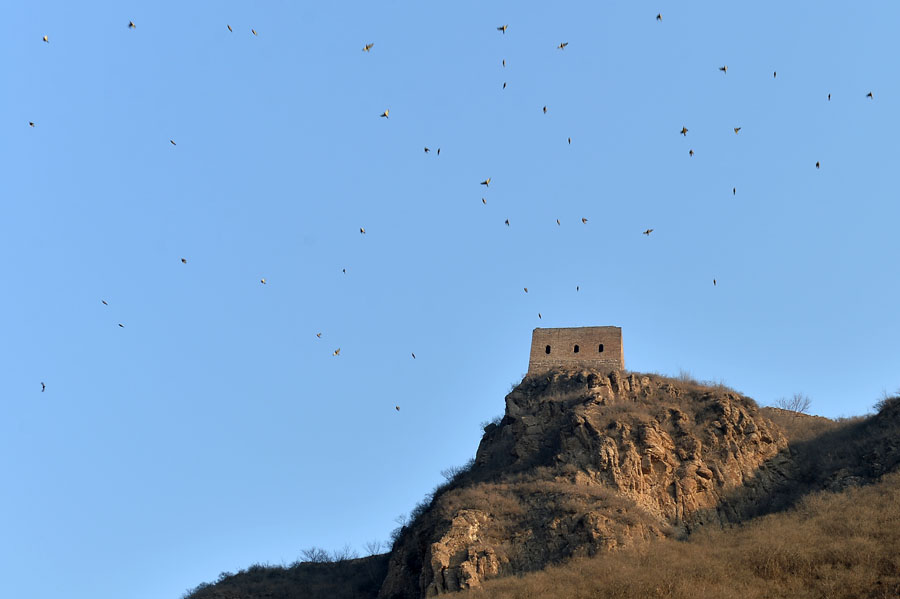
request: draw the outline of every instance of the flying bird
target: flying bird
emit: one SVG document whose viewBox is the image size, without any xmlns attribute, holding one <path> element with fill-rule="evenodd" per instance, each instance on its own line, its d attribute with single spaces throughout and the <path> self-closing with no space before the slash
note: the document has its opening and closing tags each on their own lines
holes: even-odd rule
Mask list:
<svg viewBox="0 0 900 599">
<path fill-rule="evenodd" d="M 540 319 L 542 319 L 542 317 L 541 313 L 538 313 L 539 320 Z"/>
<path fill-rule="evenodd" d="M 491 179 L 490 177 L 485 180 L 481 182 L 481 184 L 487 186 L 488 188 L 491 181 Z"/>
<path fill-rule="evenodd" d="M 643 234 L 648 236 L 655 230 L 651 228 L 644 231 Z"/>
<path fill-rule="evenodd" d="M 28 122 L 30 123 L 28 123 L 31 128 L 34 128 L 35 127 L 35 123 L 30 121 Z"/>
<path fill-rule="evenodd" d="M 232 27 L 228 24 L 226 24 L 226 26 L 229 31 L 229 32 L 233 32 L 233 31 Z"/>
<path fill-rule="evenodd" d="M 426 154 L 430 152 L 430 149 L 428 147 L 424 147 L 424 151 Z"/>
<path fill-rule="evenodd" d="M 688 129 L 687 128 L 683 126 L 682 130 L 679 132 L 684 136 L 686 136 L 686 134 L 688 131 Z"/>
<path fill-rule="evenodd" d="M 735 127 L 734 129 L 734 133 L 737 134 L 738 134 L 741 129 L 741 127 Z"/>
<path fill-rule="evenodd" d="M 255 29 L 251 29 L 252 34 L 255 36 L 259 35 L 256 33 Z"/>
<path fill-rule="evenodd" d="M 576 285 L 576 292 L 580 291 L 580 286 Z"/>
<path fill-rule="evenodd" d="M 378 116 L 385 118 L 389 118 L 389 110 L 390 109 L 386 110 L 380 115 Z"/>
<path fill-rule="evenodd" d="M 47 35 L 44 35 L 42 39 L 45 43 L 49 43 L 49 40 Z"/>
<path fill-rule="evenodd" d="M 526 287 L 524 287 L 524 292 L 527 293 L 528 293 L 528 288 Z"/>
<path fill-rule="evenodd" d="M 316 336 L 317 338 L 321 338 L 322 334 L 321 332 L 317 333 Z"/>
<path fill-rule="evenodd" d="M 42 390 L 42 392 L 44 392 L 46 388 L 46 386 L 44 382 L 41 382 Z"/>
<path fill-rule="evenodd" d="M 413 352 L 411 352 L 412 358 L 415 359 L 416 359 L 415 353 Z"/>
<path fill-rule="evenodd" d="M 265 278 L 261 278 L 260 283 L 265 285 L 266 284 L 266 280 Z"/>
<path fill-rule="evenodd" d="M 818 160 L 815 164 L 815 166 L 818 170 L 820 167 L 820 163 Z"/>
<path fill-rule="evenodd" d="M 119 322 L 118 327 L 123 328 L 124 328 L 124 324 L 120 323 Z"/>
<path fill-rule="evenodd" d="M 436 152 L 437 156 L 439 156 L 441 151 L 441 148 L 438 148 Z"/>
<path fill-rule="evenodd" d="M 775 71 L 773 71 L 773 78 L 776 78 L 777 76 L 777 72 Z"/>
<path fill-rule="evenodd" d="M 486 199 L 484 198 L 482 198 L 482 202 L 485 206 L 486 204 Z"/>
<path fill-rule="evenodd" d="M 133 29 L 135 29 L 135 25 L 133 21 L 129 21 L 128 26 L 128 28 Z"/>
<path fill-rule="evenodd" d="M 339 356 L 340 354 L 341 349 L 339 348 L 338 348 L 333 352 L 333 356 Z"/>
<path fill-rule="evenodd" d="M 502 65 L 505 69 L 506 66 L 506 63 L 505 59 L 502 59 Z"/>
<path fill-rule="evenodd" d="M 509 228 L 510 224 L 509 219 L 506 219 L 505 222 L 506 226 L 508 226 Z"/>
<path fill-rule="evenodd" d="M 342 271 L 343 274 L 346 274 L 347 270 L 346 272 L 346 268 L 343 268 Z"/>
<path fill-rule="evenodd" d="M 502 89 L 506 89 L 507 85 L 507 82 L 503 82 L 502 87 Z"/>
<path fill-rule="evenodd" d="M 733 195 L 736 195 L 736 187 L 733 187 Z"/>
<path fill-rule="evenodd" d="M 369 52 L 374 45 L 374 43 L 369 43 L 364 45 L 363 51 L 368 52 Z"/>
<path fill-rule="evenodd" d="M 507 24 L 499 27 L 497 27 L 497 30 L 501 31 L 504 35 L 508 27 L 508 24 Z"/>
<path fill-rule="evenodd" d="M 365 234 L 366 232 L 364 228 L 362 227 L 360 227 L 360 234 Z"/>
<path fill-rule="evenodd" d="M 178 145 L 175 143 L 177 142 L 173 142 L 175 141 L 170 139 L 170 143 L 174 146 Z"/>
<path fill-rule="evenodd" d="M 556 222 L 559 227 L 560 224 L 560 220 L 558 219 L 556 219 Z"/>
<path fill-rule="evenodd" d="M 588 219 L 583 217 L 582 216 L 581 221 L 584 225 L 585 224 L 588 222 Z"/>
<path fill-rule="evenodd" d="M 831 96 L 830 92 L 827 96 L 827 100 L 829 101 L 831 100 Z"/>
<path fill-rule="evenodd" d="M 571 137 L 568 137 L 567 140 L 569 145 L 571 145 Z"/>
<path fill-rule="evenodd" d="M 181 258 L 181 262 L 184 264 L 188 263 L 186 262 L 188 261 L 184 258 Z"/>
<path fill-rule="evenodd" d="M 726 66 L 728 65 L 724 65 L 724 66 L 719 68 L 718 70 L 723 71 L 723 73 L 727 74 L 728 67 Z"/>
<path fill-rule="evenodd" d="M 543 109 L 543 113 L 546 114 L 547 112 L 547 106 L 544 106 Z"/>
<path fill-rule="evenodd" d="M 104 305 L 108 306 L 108 304 L 105 300 L 101 299 L 101 303 Z"/>
<path fill-rule="evenodd" d="M 661 13 L 658 13 L 656 17 L 657 22 L 658 21 L 661 21 L 662 19 Z"/>
<path fill-rule="evenodd" d="M 691 148 L 689 151 L 689 155 L 692 157 L 694 154 L 694 152 Z"/>
<path fill-rule="evenodd" d="M 395 410 L 399 412 L 400 411 L 400 407 L 397 405 L 395 405 Z"/>
<path fill-rule="evenodd" d="M 560 43 L 557 47 L 557 49 L 564 50 L 565 48 L 568 44 L 568 42 L 562 42 L 564 43 Z"/>
<path fill-rule="evenodd" d="M 874 99 L 873 94 L 871 91 L 867 93 L 866 96 L 867 97 L 871 99 Z"/>
<path fill-rule="evenodd" d="M 713 280 L 714 286 L 718 285 L 717 284 L 717 282 L 715 278 Z"/>
</svg>

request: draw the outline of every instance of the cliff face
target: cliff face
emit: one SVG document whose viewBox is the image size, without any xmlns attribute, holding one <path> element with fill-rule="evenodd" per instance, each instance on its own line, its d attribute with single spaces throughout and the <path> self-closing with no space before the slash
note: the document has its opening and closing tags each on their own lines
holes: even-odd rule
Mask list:
<svg viewBox="0 0 900 599">
<path fill-rule="evenodd" d="M 400 535 L 391 555 L 387 576 L 378 596 L 384 599 L 414 599 L 478 586 L 487 578 L 539 569 L 572 556 L 591 555 L 687 532 L 701 524 L 734 522 L 785 479 L 788 456 L 786 440 L 778 428 L 761 415 L 752 400 L 726 388 L 712 388 L 654 376 L 572 372 L 528 377 L 506 397 L 506 413 L 500 424 L 487 426 L 471 470 L 437 493 L 430 506 Z"/>
</svg>

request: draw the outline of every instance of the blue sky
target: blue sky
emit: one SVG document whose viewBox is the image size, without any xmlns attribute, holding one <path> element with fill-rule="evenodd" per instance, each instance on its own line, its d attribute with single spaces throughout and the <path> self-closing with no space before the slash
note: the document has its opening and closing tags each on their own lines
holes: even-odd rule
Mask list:
<svg viewBox="0 0 900 599">
<path fill-rule="evenodd" d="M 256 562 L 289 563 L 312 544 L 331 549 L 387 538 L 395 522 L 441 480 L 440 470 L 474 456 L 482 422 L 503 412 L 503 396 L 525 371 L 534 326 L 621 325 L 628 368 L 723 381 L 765 404 L 800 391 L 811 397 L 813 412 L 832 417 L 866 413 L 882 392 L 899 388 L 897 199 L 897 4 L 784 3 L 512 2 L 252 2 L 49 2 L 8 6 L 1 21 L 0 163 L 2 168 L 0 367 L 0 573 L 8 596 L 159 599 Z"/>
</svg>

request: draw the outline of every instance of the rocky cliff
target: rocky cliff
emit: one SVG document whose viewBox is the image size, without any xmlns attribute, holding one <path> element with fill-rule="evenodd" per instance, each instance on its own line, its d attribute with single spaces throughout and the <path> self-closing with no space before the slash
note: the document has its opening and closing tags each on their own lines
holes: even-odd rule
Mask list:
<svg viewBox="0 0 900 599">
<path fill-rule="evenodd" d="M 439 491 L 395 541 L 380 599 L 417 599 L 475 587 L 488 578 L 535 570 L 570 557 L 615 550 L 662 537 L 686 534 L 700 524 L 737 521 L 786 479 L 789 456 L 786 439 L 778 427 L 762 416 L 752 400 L 724 387 L 711 387 L 655 376 L 584 371 L 526 377 L 506 398 L 506 411 L 501 423 L 487 426 L 472 468 Z"/>
</svg>

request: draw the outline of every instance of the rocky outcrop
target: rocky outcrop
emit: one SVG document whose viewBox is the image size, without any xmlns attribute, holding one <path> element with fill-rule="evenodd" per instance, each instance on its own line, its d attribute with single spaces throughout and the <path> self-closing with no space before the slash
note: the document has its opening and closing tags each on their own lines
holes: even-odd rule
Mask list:
<svg viewBox="0 0 900 599">
<path fill-rule="evenodd" d="M 759 414 L 754 402 L 734 391 L 654 376 L 569 372 L 527 378 L 506 397 L 506 413 L 500 424 L 487 426 L 472 469 L 441 490 L 395 543 L 380 597 L 386 599 L 429 597 L 478 586 L 487 578 L 534 570 L 573 556 L 592 555 L 666 536 L 686 533 L 701 524 L 732 522 L 785 478 L 787 441 L 778 428 Z"/>
</svg>

